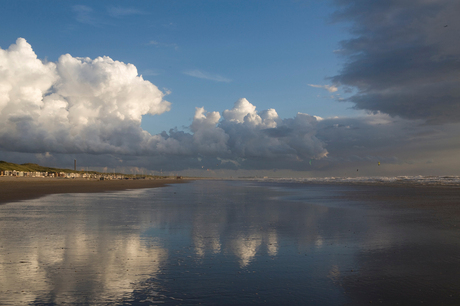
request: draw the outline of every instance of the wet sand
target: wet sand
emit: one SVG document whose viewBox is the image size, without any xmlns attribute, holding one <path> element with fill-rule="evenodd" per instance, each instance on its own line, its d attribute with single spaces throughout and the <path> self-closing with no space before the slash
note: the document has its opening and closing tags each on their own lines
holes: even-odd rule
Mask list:
<svg viewBox="0 0 460 306">
<path fill-rule="evenodd" d="M 102 181 L 93 179 L 89 180 L 85 179 L 70 179 L 48 178 L 7 177 L 0 177 L 0 205 L 6 203 L 38 198 L 50 194 L 75 193 L 95 193 L 111 191 L 117 191 L 130 189 L 153 188 L 164 186 L 168 184 L 180 183 L 184 183 L 190 180 L 163 179 L 155 180 L 104 180 Z"/>
<path fill-rule="evenodd" d="M 75 304 L 93 304 L 142 305 L 150 303 L 199 305 L 367 305 L 371 303 L 386 305 L 460 305 L 460 230 L 460 190 L 456 187 L 431 187 L 409 186 L 278 183 L 242 181 L 197 180 L 188 184 L 175 184 L 168 187 L 101 194 L 65 194 L 0 206 L 0 293 L 0 305 L 32 304 L 36 305 Z"/>
<path fill-rule="evenodd" d="M 460 231 L 460 191 L 459 187 L 425 186 L 369 186 L 342 193 L 343 199 L 354 202 L 355 207 L 361 207 L 367 210 L 375 223 L 373 230 L 368 230 L 366 234 L 381 232 L 393 233 L 380 239 L 384 240 L 392 236 L 388 245 L 376 247 L 363 247 L 360 251 L 355 253 L 355 260 L 361 265 L 358 271 L 348 273 L 341 278 L 341 285 L 354 304 L 378 303 L 396 305 L 413 305 L 417 304 L 440 305 L 460 305 L 459 287 L 460 263 L 459 251 Z"/>
</svg>

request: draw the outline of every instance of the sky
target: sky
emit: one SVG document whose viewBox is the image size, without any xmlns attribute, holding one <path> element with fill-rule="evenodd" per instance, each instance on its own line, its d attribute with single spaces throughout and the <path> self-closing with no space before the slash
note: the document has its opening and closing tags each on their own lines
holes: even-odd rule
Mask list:
<svg viewBox="0 0 460 306">
<path fill-rule="evenodd" d="M 305 177 L 328 176 L 459 175 L 460 122 L 460 41 L 458 37 L 460 2 L 453 0 L 403 0 L 395 1 L 337 0 L 323 1 L 293 0 L 123 1 L 19 1 L 3 1 L 0 16 L 0 159 L 18 163 L 33 162 L 48 166 L 71 168 L 76 158 L 79 169 L 136 173 L 212 176 L 294 176 Z"/>
</svg>

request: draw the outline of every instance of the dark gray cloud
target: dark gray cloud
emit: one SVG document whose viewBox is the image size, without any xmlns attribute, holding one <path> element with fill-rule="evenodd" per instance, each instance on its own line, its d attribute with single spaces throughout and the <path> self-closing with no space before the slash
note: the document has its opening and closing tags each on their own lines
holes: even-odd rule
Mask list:
<svg viewBox="0 0 460 306">
<path fill-rule="evenodd" d="M 394 116 L 399 116 L 410 119 L 423 119 L 430 123 L 458 122 L 460 118 L 460 41 L 457 36 L 460 31 L 460 19 L 457 14 L 460 10 L 460 1 L 454 0 L 392 0 L 378 1 L 356 0 L 335 0 L 340 9 L 334 16 L 334 21 L 350 23 L 352 38 L 341 42 L 341 48 L 338 53 L 345 57 L 346 61 L 340 73 L 332 78 L 333 83 L 356 88 L 356 93 L 347 100 L 356 103 L 356 108 L 384 112 Z"/>
</svg>

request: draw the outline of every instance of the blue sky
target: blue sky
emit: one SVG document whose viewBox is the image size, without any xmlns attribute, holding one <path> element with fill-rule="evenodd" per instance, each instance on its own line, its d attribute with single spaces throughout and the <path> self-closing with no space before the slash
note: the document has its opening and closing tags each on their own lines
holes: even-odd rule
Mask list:
<svg viewBox="0 0 460 306">
<path fill-rule="evenodd" d="M 347 34 L 342 24 L 332 24 L 330 16 L 334 9 L 328 1 L 262 1 L 233 1 L 138 1 L 134 2 L 118 1 L 47 1 L 43 2 L 25 1 L 10 1 L 4 3 L 0 16 L 1 33 L 0 44 L 4 49 L 20 37 L 25 38 L 32 46 L 39 58 L 55 61 L 63 54 L 68 53 L 75 57 L 87 57 L 94 58 L 105 55 L 122 62 L 134 64 L 143 77 L 162 89 L 172 91 L 166 99 L 172 103 L 172 111 L 155 117 L 145 116 L 142 126 L 151 133 L 158 133 L 176 126 L 180 128 L 191 123 L 195 107 L 203 106 L 210 111 L 221 111 L 231 107 L 238 98 L 246 98 L 260 109 L 276 108 L 281 117 L 290 117 L 299 112 L 325 117 L 339 115 L 354 115 L 351 103 L 338 103 L 336 98 L 332 99 L 327 91 L 311 87 L 306 84 L 330 84 L 326 78 L 336 75 L 342 61 L 333 51 L 339 48 L 338 44 Z M 210 79 L 193 77 L 183 72 L 201 72 Z"/>
<path fill-rule="evenodd" d="M 3 1 L 0 13 L 0 159 L 16 162 L 37 162 L 51 166 L 65 166 L 76 157 L 84 166 L 121 169 L 143 168 L 146 172 L 161 169 L 195 175 L 237 175 L 334 176 L 363 175 L 458 174 L 456 157 L 460 150 L 458 136 L 460 116 L 458 81 L 460 46 L 456 34 L 460 25 L 457 16 L 460 4 L 453 0 L 424 1 L 420 0 L 394 1 L 334 0 L 328 1 L 182 0 L 173 1 Z"/>
</svg>

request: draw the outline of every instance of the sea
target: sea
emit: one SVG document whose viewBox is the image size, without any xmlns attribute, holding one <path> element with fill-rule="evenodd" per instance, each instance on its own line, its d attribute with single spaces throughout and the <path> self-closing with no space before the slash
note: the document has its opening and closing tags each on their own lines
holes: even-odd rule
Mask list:
<svg viewBox="0 0 460 306">
<path fill-rule="evenodd" d="M 387 305 L 460 305 L 460 197 L 459 180 L 452 177 L 400 177 L 381 179 L 283 179 L 200 180 L 158 188 L 87 194 L 55 194 L 36 199 L 0 205 L 0 305 L 305 305 L 367 305 L 371 303 Z"/>
</svg>

